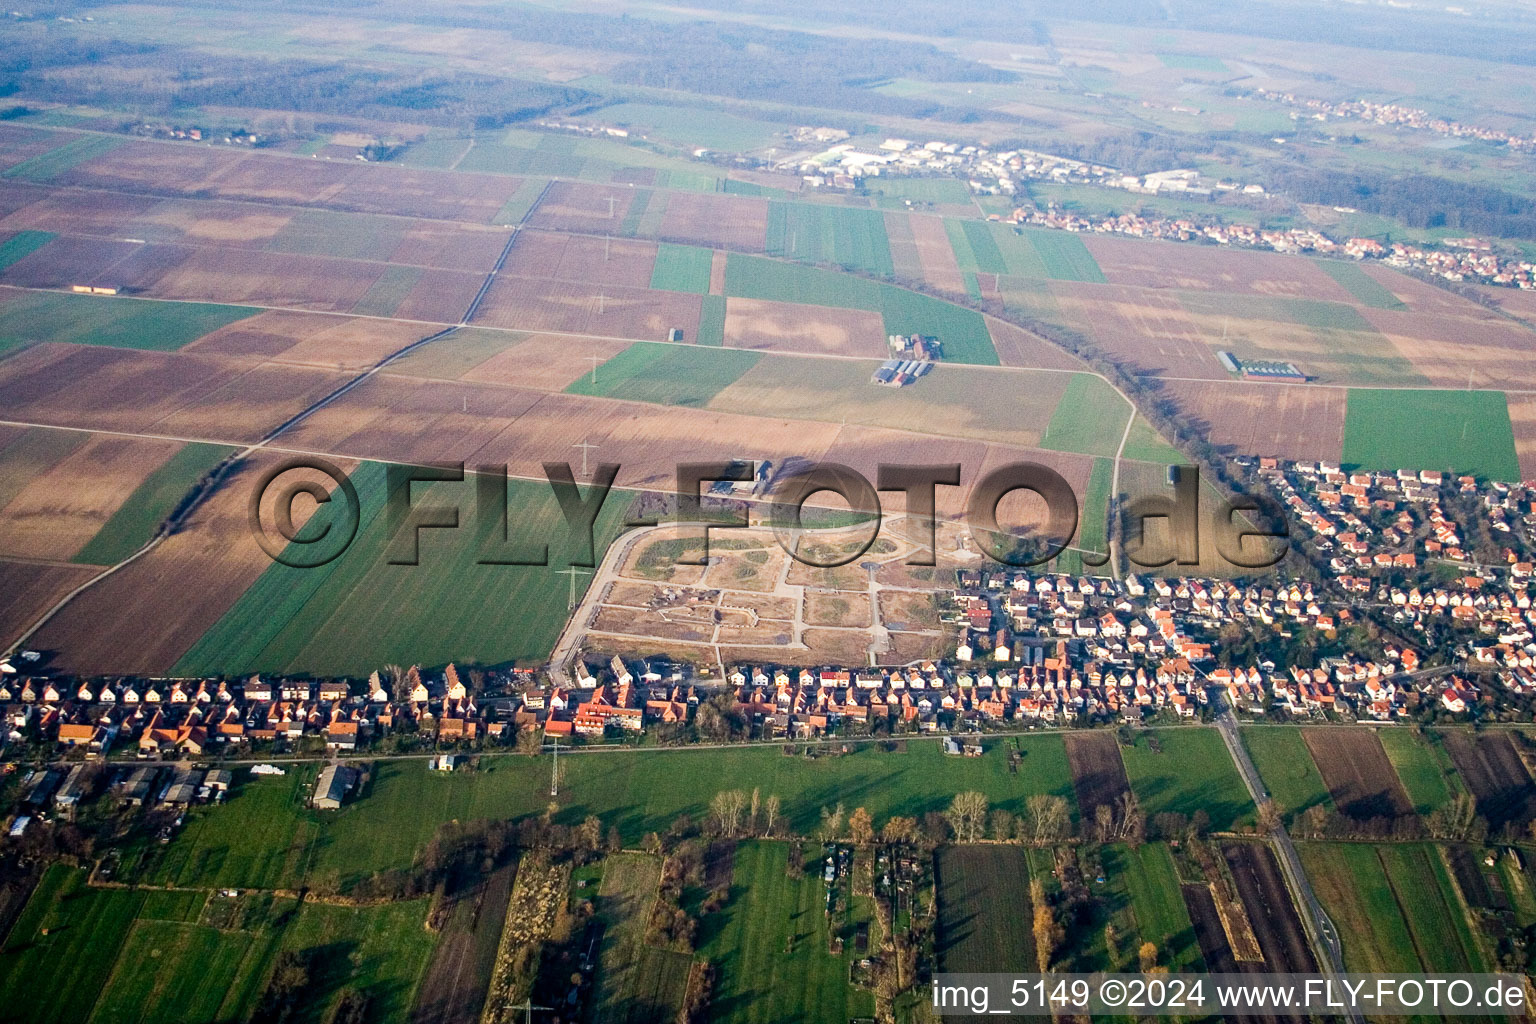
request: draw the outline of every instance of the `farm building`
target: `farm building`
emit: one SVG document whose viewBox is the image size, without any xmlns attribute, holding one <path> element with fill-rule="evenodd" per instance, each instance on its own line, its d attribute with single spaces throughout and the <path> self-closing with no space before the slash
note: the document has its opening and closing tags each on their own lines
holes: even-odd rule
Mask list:
<svg viewBox="0 0 1536 1024">
<path fill-rule="evenodd" d="M 1306 376 L 1294 363 L 1277 361 L 1249 361 L 1241 363 L 1244 378 L 1259 379 L 1268 379 L 1306 381 Z"/>
<path fill-rule="evenodd" d="M 131 806 L 141 806 L 148 798 L 160 769 L 156 766 L 144 765 L 133 769 L 119 785 L 121 794 L 125 802 Z"/>
<path fill-rule="evenodd" d="M 187 806 L 197 801 L 204 776 L 204 772 L 188 769 L 182 769 L 175 774 L 162 799 L 163 804 L 174 806 Z"/>
<path fill-rule="evenodd" d="M 1231 352 L 1227 351 L 1219 351 L 1217 354 L 1219 360 L 1224 368 L 1230 372 L 1235 373 L 1241 373 L 1241 365 Z"/>
<path fill-rule="evenodd" d="M 349 792 L 357 784 L 358 774 L 355 769 L 338 765 L 332 765 L 326 767 L 321 773 L 316 785 L 312 802 L 316 809 L 339 809 Z"/>
</svg>

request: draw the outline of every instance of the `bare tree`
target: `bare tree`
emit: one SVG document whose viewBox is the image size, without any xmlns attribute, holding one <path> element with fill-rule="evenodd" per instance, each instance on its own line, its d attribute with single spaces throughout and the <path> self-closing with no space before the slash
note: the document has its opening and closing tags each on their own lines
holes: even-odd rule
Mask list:
<svg viewBox="0 0 1536 1024">
<path fill-rule="evenodd" d="M 781 812 L 781 801 L 777 795 L 770 794 L 764 803 L 763 810 L 763 828 L 766 835 L 773 835 Z"/>
<path fill-rule="evenodd" d="M 742 816 L 747 804 L 746 794 L 740 790 L 717 792 L 711 803 L 711 812 L 718 824 L 721 834 L 728 837 L 735 836 L 740 828 Z"/>
<path fill-rule="evenodd" d="M 1026 805 L 1028 823 L 1026 828 L 1030 839 L 1041 843 L 1056 842 L 1065 838 L 1070 830 L 1070 813 L 1063 797 L 1049 794 L 1037 794 L 1028 798 Z"/>
<path fill-rule="evenodd" d="M 988 803 L 986 797 L 978 792 L 970 791 L 955 795 L 946 816 L 959 842 L 975 842 L 983 838 L 987 817 Z"/>
<path fill-rule="evenodd" d="M 818 839 L 823 842 L 834 840 L 841 835 L 844 821 L 844 808 L 842 803 L 838 803 L 834 809 L 830 810 L 824 806 L 821 810 L 821 824 L 818 830 Z"/>
</svg>

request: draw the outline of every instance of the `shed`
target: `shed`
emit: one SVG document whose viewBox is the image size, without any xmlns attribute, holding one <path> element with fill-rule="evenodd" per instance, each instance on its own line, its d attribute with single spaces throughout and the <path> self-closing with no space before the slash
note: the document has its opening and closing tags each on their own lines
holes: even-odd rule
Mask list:
<svg viewBox="0 0 1536 1024">
<path fill-rule="evenodd" d="M 358 776 L 355 769 L 339 765 L 332 765 L 325 768 L 317 781 L 312 804 L 318 809 L 339 809 L 348 793 L 356 784 Z"/>
</svg>

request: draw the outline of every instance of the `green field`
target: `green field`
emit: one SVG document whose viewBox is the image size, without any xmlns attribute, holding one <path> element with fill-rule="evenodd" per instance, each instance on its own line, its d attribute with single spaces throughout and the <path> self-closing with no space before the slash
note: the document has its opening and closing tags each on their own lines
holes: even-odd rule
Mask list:
<svg viewBox="0 0 1536 1024">
<path fill-rule="evenodd" d="M 316 770 L 291 768 L 288 776 L 256 779 L 237 772 L 238 789 L 224 805 L 195 809 L 185 828 L 168 847 L 152 844 L 124 854 L 123 878 L 156 884 L 210 887 L 297 887 L 310 878 L 346 886 L 382 869 L 407 867 L 442 822 L 505 818 L 542 813 L 548 803 L 549 759 L 508 756 L 483 758 L 476 773 L 448 775 L 427 770 L 423 761 L 382 761 L 365 795 L 337 812 L 315 812 L 304 807 Z M 1002 743 L 992 745 L 983 758 L 945 758 L 936 741 L 913 741 L 905 752 L 888 753 L 863 745 L 847 755 L 815 759 L 786 755 L 774 746 L 722 751 L 618 751 L 563 756 L 559 822 L 578 823 L 591 813 L 619 830 L 627 846 L 636 847 L 649 831 L 664 832 L 681 813 L 702 821 L 716 791 L 738 788 L 781 797 L 786 826 L 803 835 L 815 830 L 823 804 L 845 801 L 848 810 L 865 805 L 879 825 L 892 815 L 916 816 L 945 809 L 957 791 L 975 790 L 986 794 L 993 806 L 1022 815 L 1028 797 L 1039 792 L 1060 795 L 1076 806 L 1062 738 L 1049 734 L 1020 739 L 1025 754 L 1019 771 L 1011 774 Z M 563 580 L 557 608 L 564 617 Z"/>
<path fill-rule="evenodd" d="M 1159 53 L 1156 57 L 1169 69 L 1199 71 L 1215 73 L 1226 73 L 1230 70 L 1220 59 L 1212 56 L 1195 54 L 1171 54 Z"/>
<path fill-rule="evenodd" d="M 445 169 L 452 167 L 471 145 L 471 140 L 464 138 L 425 139 L 411 144 L 399 155 L 393 158 L 394 162 L 408 166 L 412 166 Z"/>
<path fill-rule="evenodd" d="M 941 849 L 935 860 L 938 918 L 936 949 L 941 972 L 1009 972 L 1038 970 L 1031 927 L 1032 911 L 1030 900 L 1031 852 L 1017 846 L 949 846 Z M 1041 875 L 1049 879 L 1048 868 Z"/>
<path fill-rule="evenodd" d="M 644 342 L 636 342 L 598 367 L 594 375 L 584 375 L 566 389 L 568 393 L 703 408 L 720 392 L 752 368 L 761 357 L 760 353 L 742 350 Z"/>
<path fill-rule="evenodd" d="M 1450 774 L 1453 770 L 1447 757 L 1432 740 L 1410 729 L 1384 729 L 1377 732 L 1384 749 L 1419 814 L 1426 815 L 1448 803 L 1452 797 L 1454 789 Z"/>
<path fill-rule="evenodd" d="M 1470 931 L 1465 908 L 1456 894 L 1438 849 L 1426 844 L 1383 846 L 1356 844 L 1321 845 L 1299 844 L 1303 864 L 1321 902 L 1341 934 L 1346 970 L 1357 972 L 1479 971 L 1487 969 L 1487 957 Z"/>
<path fill-rule="evenodd" d="M 5 170 L 0 176 L 38 183 L 47 182 L 80 164 L 101 156 L 124 144 L 127 140 L 125 136 L 103 135 L 77 135 L 58 147 L 23 161 Z"/>
<path fill-rule="evenodd" d="M 1268 725 L 1243 728 L 1242 738 L 1272 798 L 1283 813 L 1289 818 L 1317 804 L 1332 809 L 1332 802 L 1320 773 L 1298 727 Z"/>
<path fill-rule="evenodd" d="M 370 1001 L 369 1020 L 408 1021 L 417 987 L 429 961 L 436 939 L 423 925 L 429 900 L 421 899 L 360 908 L 304 903 L 282 934 L 281 949 L 308 953 L 313 958 L 310 970 L 313 981 L 295 1019 L 296 1024 L 328 1024 L 343 989 L 351 987 L 366 991 Z"/>
<path fill-rule="evenodd" d="M 620 853 L 604 859 L 596 912 L 605 925 L 597 956 L 598 970 L 595 1000 L 597 1020 L 622 1024 L 674 1020 L 680 1010 L 692 958 L 686 954 L 647 946 L 644 940 L 661 875 L 661 858 L 637 853 Z"/>
<path fill-rule="evenodd" d="M 650 284 L 650 288 L 704 294 L 709 291 L 713 253 L 710 249 L 693 246 L 665 243 L 660 243 Z"/>
<path fill-rule="evenodd" d="M 1187 458 L 1160 436 L 1144 418 L 1138 416 L 1130 431 L 1122 454 L 1125 459 L 1152 463 L 1165 466 L 1187 463 Z"/>
<path fill-rule="evenodd" d="M 829 927 L 844 920 L 823 913 L 825 886 L 814 867 L 819 862 L 815 853 L 807 854 L 807 869 L 790 878 L 787 872 L 789 844 L 774 842 L 741 843 L 735 848 L 731 897 L 720 911 L 703 918 L 698 952 L 718 967 L 709 1020 L 745 1024 L 775 1024 L 786 1020 L 806 1024 L 844 1024 L 853 1018 L 874 1016 L 874 994 L 849 986 L 848 967 L 854 957 L 851 941 L 841 956 L 828 955 Z"/>
<path fill-rule="evenodd" d="M 1005 223 L 947 219 L 946 228 L 960 268 L 964 271 L 1000 274 L 1022 278 L 1105 283 L 1105 277 L 1081 239 L 1069 232 L 1040 229 L 1018 228 Z"/>
<path fill-rule="evenodd" d="M 905 207 L 904 199 L 917 203 L 963 205 L 971 203 L 970 189 L 965 183 L 953 178 L 880 177 L 865 180 L 863 190 L 865 194 L 880 198 L 882 206 L 890 208 Z"/>
<path fill-rule="evenodd" d="M 720 295 L 703 295 L 701 302 L 701 310 L 697 335 L 694 340 L 697 345 L 720 346 L 724 345 L 724 326 L 727 309 L 727 299 Z"/>
<path fill-rule="evenodd" d="M 583 116 L 583 120 L 606 126 L 617 126 L 689 147 L 699 147 L 736 153 L 757 149 L 769 144 L 776 134 L 784 130 L 781 126 L 740 116 L 723 111 L 689 106 L 667 106 L 658 104 L 625 102 L 603 107 Z"/>
<path fill-rule="evenodd" d="M 1502 392 L 1429 390 L 1350 389 L 1348 396 L 1342 461 L 1348 466 L 1380 471 L 1438 469 L 1507 481 L 1518 481 L 1521 476 L 1506 399 Z"/>
<path fill-rule="evenodd" d="M 1140 940 L 1154 943 L 1159 949 L 1158 963 L 1176 970 L 1204 970 L 1204 963 L 1182 895 L 1177 871 L 1168 846 L 1162 843 L 1152 843 L 1133 848 L 1105 847 L 1105 870 L 1109 876 L 1121 878 L 1128 893 Z"/>
<path fill-rule="evenodd" d="M 1376 329 L 1356 307 L 1341 302 L 1280 296 L 1265 296 L 1218 292 L 1184 292 L 1179 295 L 1180 304 L 1187 310 L 1197 315 L 1229 317 L 1233 320 L 1253 319 L 1303 325 L 1319 331 L 1347 331 L 1362 335 L 1378 335 Z M 1241 323 L 1232 323 L 1232 333 L 1238 337 L 1242 335 Z"/>
<path fill-rule="evenodd" d="M 1363 305 L 1386 310 L 1405 311 L 1408 307 L 1388 289 L 1354 263 L 1328 259 L 1321 259 L 1312 261 Z"/>
<path fill-rule="evenodd" d="M 520 223 L 528 214 L 548 183 L 546 179 L 536 177 L 523 180 L 490 222 L 496 225 L 508 226 Z"/>
<path fill-rule="evenodd" d="M 831 264 L 877 276 L 891 277 L 894 273 L 883 213 L 873 210 L 838 206 L 770 201 L 768 211 L 765 251 L 770 255 L 815 264 Z"/>
<path fill-rule="evenodd" d="M 269 251 L 296 254 L 319 255 L 362 260 L 387 261 L 404 238 L 408 222 L 398 217 L 313 209 L 298 211 L 266 246 Z"/>
<path fill-rule="evenodd" d="M 1131 412 L 1123 398 L 1105 381 L 1095 374 L 1076 373 L 1071 376 L 1065 392 L 1059 402 L 1041 442 L 1041 447 L 1052 450 L 1104 456 L 1115 456 L 1124 432 L 1126 419 Z"/>
<path fill-rule="evenodd" d="M 294 766 L 282 777 L 255 777 L 243 771 L 236 773 L 236 786 L 227 804 L 195 806 L 185 814 L 185 825 L 172 844 L 163 846 L 148 842 L 123 851 L 122 875 L 144 884 L 192 887 L 295 888 L 301 886 L 311 867 L 323 817 L 305 807 L 318 770 L 305 766 Z"/>
<path fill-rule="evenodd" d="M 1192 726 L 1139 735 L 1132 746 L 1120 748 L 1128 777 L 1143 811 L 1150 817 L 1167 811 L 1191 816 L 1199 809 L 1208 813 L 1213 830 L 1227 830 L 1253 821 L 1253 804 L 1217 729 Z M 1161 746 L 1160 752 L 1152 749 L 1153 739 Z"/>
<path fill-rule="evenodd" d="M 732 252 L 727 257 L 725 291 L 726 296 L 876 311 L 882 310 L 882 285 L 866 279 L 822 269 Z"/>
<path fill-rule="evenodd" d="M 997 366 L 1000 362 L 984 318 L 978 312 L 922 294 L 887 285 L 881 289 L 881 307 L 886 333 L 917 333 L 938 337 L 942 344 L 944 362 Z"/>
<path fill-rule="evenodd" d="M 85 872 L 56 864 L 48 869 L 16 922 L 0 954 L 0 1005 L 4 1005 L 6 1019 L 17 1024 L 77 1024 L 90 1016 L 145 897 L 139 891 L 94 889 L 85 886 Z"/>
<path fill-rule="evenodd" d="M 1077 546 L 1087 550 L 1104 553 L 1107 542 L 1107 523 L 1110 493 L 1113 477 L 1113 463 L 1110 458 L 1096 458 L 1085 493 L 1081 497 L 1081 505 Z"/>
<path fill-rule="evenodd" d="M 77 295 L 52 292 L 18 292 L 0 302 L 0 354 L 27 344 L 49 341 L 166 351 L 175 350 L 210 332 L 261 312 L 256 307 Z"/>
<path fill-rule="evenodd" d="M 149 919 L 141 912 L 119 954 L 115 968 L 91 1019 L 92 1024 L 180 1024 L 203 1021 L 240 1021 L 248 1019 L 258 1004 L 278 940 L 274 932 L 226 931 L 194 923 L 175 923 Z"/>
<path fill-rule="evenodd" d="M 467 326 L 457 328 L 450 333 L 390 364 L 390 372 L 431 379 L 456 380 L 492 357 L 526 340 L 530 336 L 524 333 L 492 328 Z"/>
<path fill-rule="evenodd" d="M 390 527 L 382 515 L 386 486 L 385 468 L 378 463 L 365 463 L 352 475 L 363 506 L 357 537 L 342 555 L 319 569 L 273 564 L 177 663 L 177 674 L 200 675 L 261 671 L 363 676 L 385 663 L 440 665 L 450 661 L 493 664 L 544 659 L 565 621 L 568 583 L 557 571 L 567 560 L 566 529 L 548 484 L 514 480 L 509 483 L 512 543 L 549 544 L 548 566 L 481 564 L 500 522 L 475 518 L 476 485 L 473 480 L 413 488 L 413 505 L 459 505 L 464 526 L 457 530 L 430 529 L 420 532 L 420 565 L 387 564 Z M 628 492 L 610 493 L 594 530 L 598 559 L 618 530 L 630 501 Z M 577 579 L 578 594 L 588 577 Z"/>
<path fill-rule="evenodd" d="M 149 541 L 155 531 L 199 479 L 235 449 L 224 445 L 193 442 L 186 445 L 145 479 L 72 560 L 83 564 L 112 565 L 125 558 Z"/>
<path fill-rule="evenodd" d="M 36 251 L 56 237 L 53 232 L 34 230 L 23 230 L 12 235 L 0 243 L 0 270 L 7 268 Z"/>
<path fill-rule="evenodd" d="M 389 317 L 421 279 L 423 269 L 411 266 L 391 265 L 386 267 L 380 275 L 351 309 L 351 313 L 362 316 Z"/>
<path fill-rule="evenodd" d="M 1022 229 L 1024 236 L 1034 248 L 1045 267 L 1046 275 L 1055 280 L 1095 283 L 1103 284 L 1107 281 L 1096 261 L 1078 236 L 1074 233 L 1044 229 Z"/>
<path fill-rule="evenodd" d="M 756 182 L 728 178 L 721 180 L 721 190 L 728 194 L 765 198 L 782 199 L 788 199 L 792 193 L 784 189 L 760 184 Z"/>
</svg>

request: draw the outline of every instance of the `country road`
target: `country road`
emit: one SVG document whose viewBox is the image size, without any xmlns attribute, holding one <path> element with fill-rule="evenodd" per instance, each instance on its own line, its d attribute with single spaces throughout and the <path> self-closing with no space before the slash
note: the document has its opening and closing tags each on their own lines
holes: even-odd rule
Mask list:
<svg viewBox="0 0 1536 1024">
<path fill-rule="evenodd" d="M 1299 910 L 1320 970 L 1329 975 L 1344 974 L 1343 949 L 1337 931 L 1318 900 L 1303 869 L 1299 856 L 1283 822 L 1278 822 L 1268 838 L 1275 851 L 1288 887 Z M 1222 692 L 1217 688 L 1211 688 L 1212 702 L 1220 707 L 1214 721 L 1256 807 L 1268 798 L 1267 790 L 1241 739 L 1237 722 Z M 1358 1011 L 1350 1011 L 1351 1019 L 1358 1022 L 1364 1020 Z"/>
</svg>

